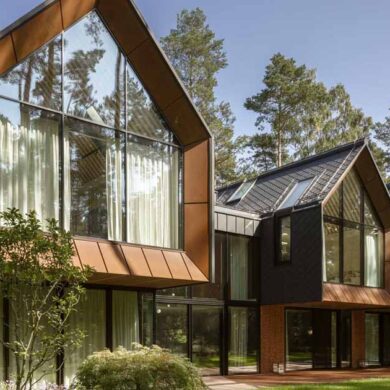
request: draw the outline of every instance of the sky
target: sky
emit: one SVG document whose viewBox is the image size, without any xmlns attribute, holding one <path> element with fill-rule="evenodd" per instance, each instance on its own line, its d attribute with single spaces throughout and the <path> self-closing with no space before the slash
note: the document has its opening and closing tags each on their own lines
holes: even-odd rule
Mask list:
<svg viewBox="0 0 390 390">
<path fill-rule="evenodd" d="M 390 0 L 135 0 L 145 19 L 157 38 L 168 34 L 171 28 L 175 27 L 177 13 L 184 8 L 190 9 L 198 7 L 204 10 L 210 27 L 216 34 L 217 38 L 223 38 L 229 65 L 218 74 L 217 99 L 229 102 L 236 118 L 235 129 L 236 135 L 254 133 L 256 114 L 246 110 L 243 106 L 245 99 L 259 92 L 263 86 L 261 82 L 265 68 L 273 54 L 279 52 L 296 60 L 298 65 L 305 64 L 309 67 L 317 69 L 317 78 L 329 87 L 339 83 L 344 84 L 351 97 L 354 106 L 361 108 L 376 121 L 381 121 L 390 111 Z M 5 27 L 40 3 L 36 0 L 0 0 L 0 30 Z"/>
</svg>

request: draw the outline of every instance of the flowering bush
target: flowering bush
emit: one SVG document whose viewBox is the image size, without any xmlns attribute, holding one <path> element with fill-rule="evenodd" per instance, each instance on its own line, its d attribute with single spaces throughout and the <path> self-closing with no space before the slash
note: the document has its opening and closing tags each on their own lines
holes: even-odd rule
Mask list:
<svg viewBox="0 0 390 390">
<path fill-rule="evenodd" d="M 101 390 L 105 389 L 116 390 L 194 390 L 207 389 L 199 375 L 197 370 L 189 360 L 176 356 L 157 346 L 153 346 L 150 348 L 136 345 L 134 351 L 128 351 L 121 347 L 113 352 L 107 350 L 95 353 L 87 358 L 78 369 L 76 381 L 77 388 L 81 390 Z"/>
</svg>

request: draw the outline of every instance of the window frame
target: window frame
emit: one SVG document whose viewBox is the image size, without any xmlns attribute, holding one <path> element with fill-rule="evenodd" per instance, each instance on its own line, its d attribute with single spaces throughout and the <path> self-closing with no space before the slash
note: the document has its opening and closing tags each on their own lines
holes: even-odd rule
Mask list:
<svg viewBox="0 0 390 390">
<path fill-rule="evenodd" d="M 284 212 L 275 213 L 274 218 L 274 227 L 275 225 L 274 232 L 274 240 L 275 244 L 274 246 L 275 250 L 274 263 L 277 266 L 286 266 L 292 264 L 292 213 L 290 212 L 291 208 L 287 209 L 282 211 Z M 281 238 L 282 230 L 281 232 L 282 224 L 282 220 L 289 218 L 290 220 L 290 240 L 289 257 L 289 261 L 282 261 L 282 251 Z"/>
<path fill-rule="evenodd" d="M 65 216 L 64 191 L 65 193 L 64 178 L 65 166 L 64 155 L 65 147 L 64 143 L 65 123 L 65 118 L 69 118 L 90 125 L 122 133 L 126 136 L 125 149 L 125 167 L 127 166 L 127 153 L 128 147 L 127 136 L 130 135 L 137 139 L 143 139 L 173 148 L 179 151 L 178 162 L 178 186 L 179 190 L 178 215 L 178 245 L 174 248 L 168 248 L 150 245 L 145 245 L 163 249 L 184 250 L 184 157 L 185 147 L 179 141 L 174 132 L 170 129 L 167 119 L 156 103 L 153 96 L 142 82 L 142 80 L 127 57 L 96 8 L 83 15 L 83 18 L 76 21 L 44 44 L 32 52 L 29 56 L 34 55 L 48 45 L 59 39 L 61 44 L 61 96 L 62 106 L 60 110 L 42 106 L 12 97 L 0 94 L 0 99 L 16 103 L 31 109 L 38 109 L 45 112 L 58 114 L 60 122 L 59 131 L 59 156 L 60 164 L 59 187 L 60 196 L 59 203 L 59 225 L 64 229 Z M 92 120 L 66 113 L 65 105 L 65 93 L 64 89 L 65 71 L 65 58 L 64 54 L 65 46 L 65 33 L 82 20 L 88 17 L 92 13 L 96 13 L 105 27 L 108 33 L 117 45 L 120 53 L 125 59 L 125 67 L 124 78 L 126 89 L 124 103 L 125 128 L 117 128 L 110 125 L 92 121 Z M 127 124 L 127 68 L 129 66 L 138 79 L 159 116 L 172 134 L 172 142 L 165 140 L 152 137 L 129 130 Z M 142 245 L 126 241 L 127 233 L 126 229 L 127 223 L 127 204 L 126 191 L 127 169 L 125 169 L 125 195 L 124 199 L 125 205 L 125 225 L 123 229 L 123 236 L 120 242 L 124 242 L 136 245 Z M 4 73 L 4 75 L 12 71 L 27 59 L 23 59 Z M 85 238 L 99 239 L 99 237 L 89 236 L 82 236 Z"/>
<path fill-rule="evenodd" d="M 384 266 L 385 252 L 385 241 L 383 238 L 382 247 L 382 269 L 379 286 L 369 286 L 365 284 L 365 227 L 373 227 L 375 226 L 365 224 L 365 201 L 367 197 L 372 207 L 372 211 L 377 221 L 382 234 L 384 235 L 384 229 L 376 209 L 373 204 L 366 189 L 363 181 L 356 170 L 354 168 L 349 172 L 354 172 L 358 180 L 360 188 L 360 221 L 356 222 L 345 219 L 344 206 L 344 182 L 342 181 L 340 185 L 332 195 L 333 197 L 339 189 L 339 217 L 330 216 L 325 214 L 325 205 L 322 206 L 323 213 L 322 224 L 324 233 L 324 223 L 330 223 L 339 226 L 339 282 L 323 280 L 324 283 L 342 284 L 350 286 L 358 286 L 368 288 L 384 288 L 385 274 Z M 358 226 L 360 234 L 360 260 L 360 280 L 359 284 L 347 283 L 344 280 L 345 257 L 344 254 L 344 228 L 353 225 Z M 323 243 L 325 249 L 325 235 L 323 232 Z M 323 255 L 324 257 L 326 253 L 324 250 Z"/>
</svg>

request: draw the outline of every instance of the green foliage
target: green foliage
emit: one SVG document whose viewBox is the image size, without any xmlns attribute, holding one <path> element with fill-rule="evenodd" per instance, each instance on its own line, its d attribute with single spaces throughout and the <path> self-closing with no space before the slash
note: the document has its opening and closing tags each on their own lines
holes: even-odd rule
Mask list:
<svg viewBox="0 0 390 390">
<path fill-rule="evenodd" d="M 44 225 L 38 220 L 33 210 L 24 216 L 16 208 L 0 213 L 1 228 L 0 233 L 0 265 L 1 295 L 8 304 L 10 316 L 9 321 L 5 325 L 9 328 L 10 340 L 1 342 L 9 349 L 15 367 L 14 380 L 16 389 L 31 389 L 35 383 L 49 373 L 55 372 L 55 357 L 61 352 L 63 347 L 71 348 L 80 344 L 84 333 L 79 329 L 69 329 L 68 319 L 71 313 L 75 311 L 81 295 L 84 293 L 83 283 L 87 280 L 90 270 L 82 270 L 74 265 L 72 261 L 73 249 L 71 235 L 58 227 L 55 220 L 48 220 Z"/>
<path fill-rule="evenodd" d="M 176 28 L 171 30 L 169 35 L 161 39 L 161 43 L 164 50 L 180 77 L 188 91 L 190 96 L 213 134 L 215 142 L 215 156 L 216 178 L 218 184 L 233 180 L 235 176 L 235 145 L 233 139 L 233 126 L 235 119 L 227 102 L 216 102 L 214 90 L 217 85 L 216 74 L 227 66 L 227 59 L 223 47 L 223 40 L 215 38 L 215 34 L 206 23 L 206 16 L 201 9 L 197 8 L 193 10 L 183 10 L 178 14 Z"/>
<path fill-rule="evenodd" d="M 95 353 L 86 359 L 78 370 L 76 386 L 78 390 L 101 390 L 105 389 L 122 390 L 199 390 L 208 388 L 203 383 L 195 367 L 186 359 L 176 356 L 157 346 L 153 346 L 149 348 L 136 345 L 135 350 L 128 351 L 120 347 L 115 352 L 105 351 Z"/>
<path fill-rule="evenodd" d="M 244 106 L 248 109 L 257 112 L 258 116 L 255 124 L 258 129 L 258 133 L 251 137 L 243 137 L 239 139 L 246 153 L 242 162 L 245 171 L 245 164 L 256 169 L 267 170 L 276 166 L 280 166 L 293 159 L 302 158 L 359 138 L 369 135 L 372 128 L 372 121 L 370 117 L 366 117 L 363 112 L 352 105 L 350 97 L 343 85 L 339 84 L 331 88 L 327 89 L 324 84 L 316 80 L 316 71 L 303 65 L 298 66 L 293 58 L 287 58 L 279 53 L 272 57 L 263 77 L 264 88 L 257 94 L 247 99 Z"/>
<path fill-rule="evenodd" d="M 377 142 L 376 146 L 379 150 L 375 153 L 380 154 L 379 159 L 382 163 L 383 170 L 384 174 L 388 182 L 390 179 L 390 116 L 387 116 L 383 122 L 379 122 L 375 124 L 374 129 L 374 136 Z"/>
</svg>

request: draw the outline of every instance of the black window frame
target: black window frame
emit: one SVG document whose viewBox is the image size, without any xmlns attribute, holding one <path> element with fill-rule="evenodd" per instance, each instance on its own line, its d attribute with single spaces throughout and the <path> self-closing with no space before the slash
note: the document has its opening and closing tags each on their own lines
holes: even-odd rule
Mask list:
<svg viewBox="0 0 390 390">
<path fill-rule="evenodd" d="M 275 235 L 274 239 L 275 245 L 275 249 L 274 264 L 277 266 L 285 266 L 293 264 L 292 263 L 292 214 L 291 208 L 274 214 L 274 220 L 275 230 L 274 228 Z M 281 244 L 282 236 L 281 238 L 282 232 L 281 230 L 282 226 L 282 220 L 288 218 L 290 219 L 290 240 L 289 257 L 288 261 L 282 261 L 282 248 Z"/>
<path fill-rule="evenodd" d="M 358 222 L 346 220 L 344 217 L 344 182 L 341 182 L 339 188 L 339 217 L 330 216 L 325 214 L 325 207 L 323 207 L 323 223 L 328 223 L 336 225 L 339 227 L 339 282 L 330 281 L 324 280 L 325 283 L 342 284 L 350 286 L 358 286 L 368 288 L 384 288 L 385 276 L 385 269 L 384 265 L 385 253 L 385 241 L 383 238 L 382 259 L 383 266 L 380 286 L 369 286 L 365 284 L 365 227 L 374 227 L 371 225 L 365 224 L 365 198 L 367 197 L 370 201 L 374 215 L 380 225 L 381 232 L 384 236 L 385 231 L 377 212 L 372 202 L 361 178 L 356 170 L 352 170 L 355 174 L 359 182 L 360 188 L 360 221 Z M 360 284 L 345 283 L 344 279 L 344 270 L 345 266 L 344 251 L 344 228 L 349 226 L 350 227 L 354 227 L 358 226 L 360 233 Z M 325 236 L 323 234 L 323 240 L 325 240 Z M 326 256 L 324 252 L 322 256 Z"/>
</svg>

